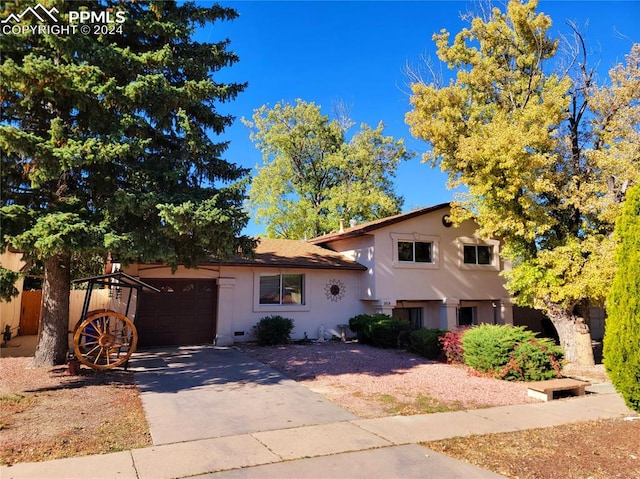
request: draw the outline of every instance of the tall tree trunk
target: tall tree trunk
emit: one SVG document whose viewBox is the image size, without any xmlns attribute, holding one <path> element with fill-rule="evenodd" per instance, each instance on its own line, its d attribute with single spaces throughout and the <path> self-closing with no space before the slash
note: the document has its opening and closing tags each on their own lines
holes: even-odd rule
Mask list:
<svg viewBox="0 0 640 479">
<path fill-rule="evenodd" d="M 43 308 L 38 345 L 32 363 L 36 367 L 57 365 L 65 363 L 68 350 L 69 307 L 70 287 L 70 255 L 62 252 L 45 260 L 43 291 Z"/>
<path fill-rule="evenodd" d="M 547 315 L 555 327 L 559 337 L 560 345 L 564 351 L 566 360 L 572 363 L 589 366 L 595 364 L 591 339 L 590 329 L 583 318 L 575 315 L 566 309 L 561 307 L 548 305 L 547 310 Z"/>
</svg>

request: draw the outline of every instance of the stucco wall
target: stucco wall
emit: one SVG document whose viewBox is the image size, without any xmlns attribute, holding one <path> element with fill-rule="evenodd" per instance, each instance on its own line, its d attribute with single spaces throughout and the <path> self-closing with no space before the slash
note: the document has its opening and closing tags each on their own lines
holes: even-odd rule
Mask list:
<svg viewBox="0 0 640 479">
<path fill-rule="evenodd" d="M 324 324 L 326 330 L 336 329 L 339 324 L 346 324 L 351 317 L 369 310 L 368 305 L 360 300 L 360 279 L 363 272 L 359 271 L 304 269 L 249 268 L 221 267 L 220 278 L 233 285 L 225 292 L 220 288 L 220 302 L 225 301 L 222 296 L 226 294 L 233 306 L 218 316 L 219 333 L 225 334 L 220 326 L 224 324 L 230 325 L 227 334 L 231 335 L 234 342 L 251 341 L 251 329 L 263 316 L 280 315 L 294 320 L 293 339 L 303 339 L 305 332 L 308 338 L 317 339 L 320 325 Z M 258 278 L 261 273 L 293 273 L 305 275 L 305 305 L 276 305 L 266 306 L 258 304 Z M 339 284 L 341 294 L 333 297 L 329 291 L 331 284 Z M 227 338 L 222 338 L 223 342 L 228 342 Z"/>
<path fill-rule="evenodd" d="M 504 282 L 498 271 L 506 267 L 498 257 L 499 245 L 498 241 L 493 241 L 495 261 L 493 267 L 464 265 L 462 258 L 462 245 L 470 243 L 482 243 L 475 235 L 475 223 L 469 220 L 457 228 L 443 226 L 442 217 L 448 213 L 448 209 L 441 209 L 430 214 L 413 218 L 378 229 L 365 236 L 331 242 L 330 248 L 348 255 L 369 268 L 368 276 L 363 284 L 363 298 L 374 300 L 411 301 L 442 300 L 446 298 L 455 298 L 459 300 L 474 300 L 507 298 L 508 294 L 504 288 Z M 434 241 L 435 264 L 408 264 L 397 261 L 396 246 L 397 239 L 420 241 Z"/>
<path fill-rule="evenodd" d="M 4 331 L 6 325 L 9 325 L 13 335 L 17 335 L 20 321 L 21 306 L 23 283 L 23 279 L 21 278 L 14 284 L 20 293 L 9 301 L 0 301 L 0 331 Z M 0 255 L 0 264 L 5 268 L 18 273 L 25 264 L 22 260 L 22 254 L 14 253 L 5 250 Z"/>
</svg>

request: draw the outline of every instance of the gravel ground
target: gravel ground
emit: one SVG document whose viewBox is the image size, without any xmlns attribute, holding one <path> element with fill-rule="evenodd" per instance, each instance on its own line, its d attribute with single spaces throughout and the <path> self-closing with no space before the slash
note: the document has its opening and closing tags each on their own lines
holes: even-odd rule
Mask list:
<svg viewBox="0 0 640 479">
<path fill-rule="evenodd" d="M 273 347 L 261 347 L 250 344 L 239 345 L 246 354 L 281 372 L 291 378 L 324 395 L 359 416 L 367 418 L 398 414 L 412 414 L 442 410 L 478 408 L 536 402 L 527 396 L 527 386 L 523 383 L 502 381 L 476 375 L 467 367 L 434 362 L 405 351 L 379 349 L 356 343 L 327 342 Z"/>
</svg>

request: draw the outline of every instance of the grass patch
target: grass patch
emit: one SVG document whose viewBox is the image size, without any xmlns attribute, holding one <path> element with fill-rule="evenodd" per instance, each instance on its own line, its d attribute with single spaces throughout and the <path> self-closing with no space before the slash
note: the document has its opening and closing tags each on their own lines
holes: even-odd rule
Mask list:
<svg viewBox="0 0 640 479">
<path fill-rule="evenodd" d="M 0 404 L 9 404 L 7 405 L 17 404 L 21 402 L 26 399 L 26 396 L 25 396 L 21 394 L 7 394 L 5 395 L 0 395 Z"/>
<path fill-rule="evenodd" d="M 383 405 L 386 413 L 393 415 L 403 415 L 426 414 L 453 411 L 463 409 L 458 405 L 445 404 L 429 396 L 423 394 L 419 394 L 414 397 L 409 397 L 399 398 L 389 394 L 383 394 L 372 397 L 378 402 Z"/>
</svg>

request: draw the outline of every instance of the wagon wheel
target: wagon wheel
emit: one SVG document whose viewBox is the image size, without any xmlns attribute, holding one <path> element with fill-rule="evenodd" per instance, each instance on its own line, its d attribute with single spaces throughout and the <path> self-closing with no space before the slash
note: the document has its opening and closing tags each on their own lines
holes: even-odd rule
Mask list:
<svg viewBox="0 0 640 479">
<path fill-rule="evenodd" d="M 85 318 L 88 318 L 93 315 L 97 313 L 106 313 L 111 311 L 112 310 L 104 309 L 98 309 L 94 310 L 88 311 L 84 317 L 81 316 L 79 320 L 76 323 L 74 328 L 72 332 L 74 334 L 79 328 Z"/>
<path fill-rule="evenodd" d="M 101 310 L 88 316 L 77 328 L 74 335 L 74 351 L 78 359 L 84 364 L 94 369 L 104 370 L 114 368 L 121 365 L 127 361 L 136 348 L 138 338 L 136 329 L 132 321 L 124 315 L 115 311 Z"/>
</svg>

